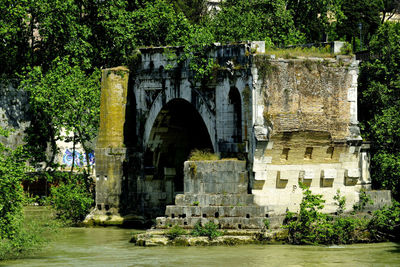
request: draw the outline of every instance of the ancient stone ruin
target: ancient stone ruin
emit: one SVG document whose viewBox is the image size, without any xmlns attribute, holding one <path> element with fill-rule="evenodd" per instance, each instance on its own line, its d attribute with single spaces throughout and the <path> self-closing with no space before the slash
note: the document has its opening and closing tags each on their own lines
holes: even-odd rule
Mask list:
<svg viewBox="0 0 400 267">
<path fill-rule="evenodd" d="M 361 140 L 357 117 L 357 89 L 358 63 L 353 56 L 336 55 L 330 58 L 279 58 L 266 54 L 263 41 L 227 45 L 215 45 L 206 54 L 216 63 L 209 79 L 197 81 L 188 61 L 173 61 L 168 55 L 172 49 L 179 56 L 183 48 L 142 48 L 135 64 L 129 68 L 121 67 L 103 70 L 100 127 L 96 152 L 96 209 L 88 218 L 105 223 L 155 218 L 159 227 L 175 224 L 190 227 L 199 222 L 214 221 L 224 228 L 261 228 L 264 219 L 284 214 L 286 210 L 297 211 L 302 197 L 299 181 L 309 186 L 314 193 L 323 194 L 326 201 L 325 212 L 332 212 L 336 209 L 333 198 L 338 189 L 346 197 L 348 211 L 359 199 L 359 189 L 371 185 L 368 170 L 368 148 Z M 186 161 L 192 149 L 207 149 L 229 160 L 198 161 Z"/>
</svg>

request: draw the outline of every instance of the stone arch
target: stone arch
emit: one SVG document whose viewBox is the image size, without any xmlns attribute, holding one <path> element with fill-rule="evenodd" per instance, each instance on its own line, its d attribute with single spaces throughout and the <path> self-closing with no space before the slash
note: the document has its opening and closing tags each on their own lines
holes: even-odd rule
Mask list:
<svg viewBox="0 0 400 267">
<path fill-rule="evenodd" d="M 144 149 L 143 160 L 146 188 L 145 192 L 154 195 L 150 202 L 157 205 L 161 208 L 173 203 L 176 194 L 183 193 L 184 189 L 184 174 L 183 167 L 191 152 L 195 149 L 204 150 L 213 150 L 211 140 L 206 126 L 201 116 L 195 107 L 189 102 L 181 98 L 174 98 L 163 106 L 155 119 L 148 139 Z"/>
<path fill-rule="evenodd" d="M 171 101 L 175 99 L 181 99 L 186 101 L 192 104 L 197 111 L 201 117 L 207 128 L 209 136 L 215 153 L 217 151 L 217 147 L 215 133 L 215 116 L 211 112 L 208 107 L 205 100 L 198 91 L 194 89 L 190 90 L 183 90 L 177 97 L 175 91 L 171 89 L 167 89 L 163 92 L 160 92 L 154 101 L 149 112 L 149 114 L 145 124 L 143 140 L 144 140 L 144 147 L 146 147 L 148 143 L 151 131 L 153 127 L 155 121 L 158 115 L 164 106 Z M 193 96 L 196 95 L 196 97 Z"/>
</svg>

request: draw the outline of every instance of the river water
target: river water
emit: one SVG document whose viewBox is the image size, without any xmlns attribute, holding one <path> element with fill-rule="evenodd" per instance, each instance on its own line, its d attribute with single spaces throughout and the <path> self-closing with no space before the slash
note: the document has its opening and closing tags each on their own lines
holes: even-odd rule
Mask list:
<svg viewBox="0 0 400 267">
<path fill-rule="evenodd" d="M 152 247 L 148 248 L 138 247 L 128 242 L 132 233 L 132 229 L 108 228 L 69 228 L 62 231 L 58 238 L 34 256 L 29 258 L 10 261 L 0 262 L 0 266 L 124 266 L 263 266 L 400 266 L 400 244 L 392 243 L 364 244 L 341 246 L 303 246 L 281 245 L 251 245 L 231 247 L 226 246 L 220 247 Z"/>
</svg>

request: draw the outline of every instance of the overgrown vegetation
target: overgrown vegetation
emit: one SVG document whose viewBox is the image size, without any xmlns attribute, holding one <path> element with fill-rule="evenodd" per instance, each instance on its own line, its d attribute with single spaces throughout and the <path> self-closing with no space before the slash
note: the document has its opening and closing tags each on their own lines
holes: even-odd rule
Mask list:
<svg viewBox="0 0 400 267">
<path fill-rule="evenodd" d="M 370 48 L 371 60 L 364 62 L 361 66 L 359 82 L 360 110 L 364 110 L 360 114 L 360 118 L 363 137 L 371 142 L 371 171 L 372 183 L 374 188 L 382 188 L 391 190 L 395 199 L 399 200 L 400 196 L 400 105 L 400 70 L 399 66 L 400 58 L 400 23 L 386 23 L 380 27 L 376 35 L 372 37 Z"/>
<path fill-rule="evenodd" d="M 400 241 L 400 202 L 394 201 L 392 205 L 388 207 L 385 207 L 374 212 L 373 217 L 369 222 L 367 228 L 371 234 L 372 240 L 379 241 L 386 241 L 390 240 L 395 241 Z"/>
<path fill-rule="evenodd" d="M 178 237 L 182 235 L 183 235 L 187 234 L 186 230 L 185 230 L 181 227 L 177 225 L 175 225 L 167 231 L 165 235 L 171 240 L 173 240 Z"/>
<path fill-rule="evenodd" d="M 218 225 L 210 221 L 203 226 L 199 223 L 197 223 L 191 233 L 191 235 L 196 236 L 205 236 L 209 238 L 209 239 L 213 239 L 219 236 L 222 236 L 223 234 L 222 232 L 218 230 Z"/>
<path fill-rule="evenodd" d="M 287 224 L 282 227 L 288 229 L 288 242 L 294 244 L 346 244 L 358 242 L 370 242 L 377 241 L 398 240 L 400 237 L 400 219 L 399 214 L 400 210 L 400 206 L 398 202 L 394 202 L 392 206 L 383 208 L 374 212 L 372 218 L 343 215 L 344 207 L 346 202 L 344 197 L 340 196 L 339 190 L 334 198 L 338 206 L 337 211 L 337 216 L 334 216 L 320 212 L 324 206 L 325 200 L 322 199 L 322 195 L 318 195 L 312 194 L 311 190 L 305 186 L 301 184 L 303 192 L 303 198 L 300 207 L 300 213 L 296 214 L 288 211 L 286 215 L 286 219 Z"/>
<path fill-rule="evenodd" d="M 208 150 L 198 150 L 196 149 L 191 152 L 188 160 L 192 161 L 196 161 L 213 160 L 219 160 L 219 156 L 213 153 Z"/>
<path fill-rule="evenodd" d="M 23 213 L 23 204 L 25 201 L 25 197 L 21 183 L 26 177 L 26 173 L 29 169 L 26 165 L 27 155 L 21 146 L 15 149 L 10 149 L 0 142 L 0 234 L 0 260 L 20 257 L 31 253 L 36 250 L 41 248 L 46 239 L 43 234 L 54 228 L 51 222 L 42 218 L 27 218 Z M 10 133 L 8 131 L 0 127 L 0 136 L 5 137 Z"/>
<path fill-rule="evenodd" d="M 63 183 L 58 186 L 52 188 L 51 190 L 53 205 L 57 213 L 58 218 L 68 223 L 76 224 L 84 220 L 90 209 L 94 201 L 92 196 L 87 190 L 83 184 L 77 183 L 69 183 L 65 184 Z"/>
<path fill-rule="evenodd" d="M 13 239 L 2 239 L 0 242 L 0 260 L 20 258 L 29 256 L 35 253 L 44 247 L 47 243 L 55 238 L 55 235 L 59 233 L 62 226 L 62 222 L 55 220 L 53 212 L 43 207 L 38 211 L 36 206 L 35 210 L 30 210 L 30 207 L 24 207 L 25 213 L 21 222 L 21 227 Z"/>
<path fill-rule="evenodd" d="M 266 54 L 271 55 L 275 55 L 276 58 L 280 58 L 291 59 L 301 57 L 310 57 L 329 58 L 333 58 L 335 55 L 331 52 L 331 48 L 328 44 L 327 46 L 321 47 L 312 47 L 308 48 L 304 47 L 297 47 L 281 49 L 275 48 L 271 48 L 266 50 Z"/>
</svg>

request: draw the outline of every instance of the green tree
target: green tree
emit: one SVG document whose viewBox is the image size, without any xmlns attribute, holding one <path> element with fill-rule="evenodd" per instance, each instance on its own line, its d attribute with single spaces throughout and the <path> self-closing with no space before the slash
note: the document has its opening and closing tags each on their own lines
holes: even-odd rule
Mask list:
<svg viewBox="0 0 400 267">
<path fill-rule="evenodd" d="M 342 6 L 343 0 L 287 0 L 287 9 L 291 11 L 296 28 L 303 33 L 304 33 L 308 42 L 315 42 L 333 40 L 337 37 L 335 31 L 336 22 L 343 17 Z"/>
<path fill-rule="evenodd" d="M 93 150 L 90 143 L 96 135 L 99 121 L 100 86 L 99 82 L 100 72 L 96 69 L 92 72 L 88 74 L 81 69 L 78 65 L 72 65 L 67 57 L 62 60 L 56 59 L 48 72 L 44 73 L 41 67 L 37 67 L 33 68 L 22 82 L 21 86 L 31 94 L 30 103 L 33 112 L 41 114 L 47 119 L 47 127 L 52 129 L 55 140 L 67 138 L 63 132 L 72 133 L 72 140 L 67 140 L 72 142 L 74 150 L 72 155 L 75 155 L 75 148 L 77 143 L 81 144 L 86 154 L 86 159 L 89 160 L 88 154 Z M 73 163 L 71 173 L 75 165 Z M 90 164 L 87 164 L 88 169 Z"/>
<path fill-rule="evenodd" d="M 359 78 L 360 106 L 361 113 L 360 119 L 362 123 L 364 137 L 372 142 L 371 147 L 372 160 L 371 163 L 371 173 L 373 186 L 376 188 L 383 188 L 390 189 L 397 200 L 400 196 L 400 98 L 400 24 L 396 23 L 385 23 L 379 29 L 377 33 L 372 39 L 370 43 L 370 51 L 373 59 L 362 64 Z"/>
<path fill-rule="evenodd" d="M 383 23 L 387 20 L 391 19 L 394 15 L 400 12 L 400 0 L 383 0 L 383 3 L 381 11 L 382 12 L 382 16 L 381 23 Z"/>
<path fill-rule="evenodd" d="M 13 75 L 20 70 L 27 62 L 31 52 L 28 41 L 29 39 L 29 31 L 31 27 L 30 22 L 29 24 L 30 19 L 28 15 L 29 5 L 29 0 L 0 0 L 0 62 L 1 60 L 0 69 L 0 75 L 5 74 L 8 76 Z"/>
<path fill-rule="evenodd" d="M 177 13 L 183 13 L 188 20 L 193 24 L 199 24 L 202 20 L 207 14 L 207 1 L 205 0 L 168 0 L 169 3 L 173 4 L 174 8 L 175 9 Z"/>
<path fill-rule="evenodd" d="M 221 42 L 226 42 L 252 40 L 265 40 L 268 44 L 277 46 L 284 45 L 293 44 L 301 41 L 301 34 L 295 29 L 293 19 L 290 13 L 285 6 L 285 1 L 281 0 L 254 0 L 250 1 L 244 0 L 235 1 L 231 0 L 226 0 L 221 6 L 221 10 L 214 16 L 210 20 L 209 24 L 215 36 L 215 39 Z"/>
<path fill-rule="evenodd" d="M 365 49 L 370 39 L 379 27 L 381 18 L 380 17 L 380 11 L 382 7 L 382 0 L 373 0 L 369 1 L 359 0 L 343 0 L 342 7 L 343 16 L 338 22 L 336 31 L 338 36 L 343 39 L 353 44 L 354 51 L 360 49 L 360 45 L 356 43 L 360 41 L 360 25 L 361 27 L 361 34 L 362 42 Z"/>
</svg>

